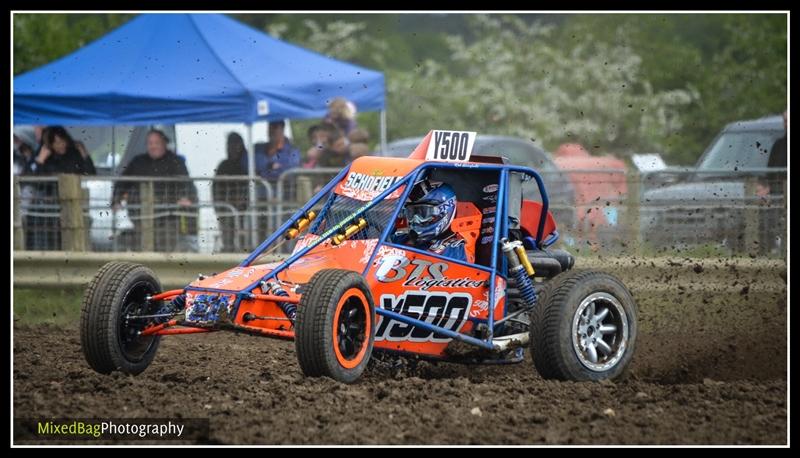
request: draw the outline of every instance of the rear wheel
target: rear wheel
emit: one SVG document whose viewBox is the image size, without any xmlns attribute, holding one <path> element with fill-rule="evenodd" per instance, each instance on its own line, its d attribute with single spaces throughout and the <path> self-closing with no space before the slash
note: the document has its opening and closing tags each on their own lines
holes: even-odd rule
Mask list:
<svg viewBox="0 0 800 458">
<path fill-rule="evenodd" d="M 591 271 L 571 271 L 554 277 L 533 313 L 531 319 L 531 342 L 534 365 L 542 377 L 550 379 L 586 381 L 618 378 L 626 370 L 633 356 L 637 334 L 636 304 L 629 291 L 619 279 L 607 273 Z"/>
<path fill-rule="evenodd" d="M 298 309 L 295 324 L 295 343 L 298 360 L 304 374 L 312 377 L 327 376 L 344 383 L 351 383 L 358 379 L 366 367 L 372 353 L 374 338 L 375 309 L 370 291 L 363 277 L 354 272 L 336 269 L 328 269 L 317 272 L 306 285 Z"/>
<path fill-rule="evenodd" d="M 130 374 L 139 374 L 147 368 L 154 358 L 160 342 L 160 336 L 150 336 L 140 337 L 139 333 L 150 320 L 132 318 L 153 313 L 158 303 L 147 303 L 147 297 L 161 292 L 161 286 L 154 273 L 149 269 L 141 265 L 123 262 L 110 262 L 103 266 L 90 283 L 84 295 L 81 310 L 81 346 L 86 360 L 93 369 L 100 373 L 107 374 L 115 370 Z"/>
</svg>

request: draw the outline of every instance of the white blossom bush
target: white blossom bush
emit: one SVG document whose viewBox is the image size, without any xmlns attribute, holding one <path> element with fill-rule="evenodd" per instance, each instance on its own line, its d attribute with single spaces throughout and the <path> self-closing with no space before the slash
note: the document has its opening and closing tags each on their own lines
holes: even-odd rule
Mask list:
<svg viewBox="0 0 800 458">
<path fill-rule="evenodd" d="M 624 41 L 624 29 L 618 30 L 621 40 L 613 44 L 594 40 L 588 34 L 575 45 L 562 46 L 552 40 L 553 27 L 539 24 L 529 24 L 514 16 L 475 15 L 473 27 L 477 38 L 469 42 L 460 35 L 449 35 L 446 41 L 451 53 L 447 61 L 424 60 L 411 69 L 395 69 L 386 64 L 391 61 L 391 50 L 385 40 L 367 33 L 365 23 L 334 21 L 323 26 L 312 20 L 303 20 L 303 30 L 288 30 L 285 24 L 272 24 L 267 31 L 275 37 L 288 37 L 303 45 L 334 58 L 367 63 L 386 72 L 389 138 L 398 138 L 421 135 L 432 129 L 464 129 L 490 134 L 506 134 L 528 139 L 551 151 L 564 142 L 580 142 L 589 149 L 622 154 L 633 152 L 662 150 L 666 138 L 682 129 L 681 109 L 699 97 L 696 92 L 689 89 L 654 91 L 651 84 L 641 75 L 641 58 Z"/>
<path fill-rule="evenodd" d="M 617 153 L 662 149 L 664 137 L 681 129 L 680 109 L 697 97 L 696 92 L 688 90 L 654 91 L 648 81 L 643 79 L 640 72 L 641 60 L 628 46 L 596 42 L 589 35 L 572 49 L 550 45 L 551 27 L 530 25 L 515 17 L 497 17 L 481 15 L 475 17 L 480 38 L 469 44 L 460 36 L 449 37 L 448 43 L 452 51 L 452 60 L 447 62 L 424 61 L 415 71 L 393 74 L 389 82 L 391 130 L 401 136 L 419 134 L 417 118 L 424 117 L 430 127 L 468 129 L 486 133 L 505 134 L 532 139 L 546 148 L 553 149 L 563 142 L 581 142 L 590 149 L 612 150 Z"/>
</svg>

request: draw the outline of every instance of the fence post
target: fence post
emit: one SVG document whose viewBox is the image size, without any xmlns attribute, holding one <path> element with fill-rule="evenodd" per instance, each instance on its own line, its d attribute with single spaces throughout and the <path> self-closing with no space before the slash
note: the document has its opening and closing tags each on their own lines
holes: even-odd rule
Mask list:
<svg viewBox="0 0 800 458">
<path fill-rule="evenodd" d="M 146 252 L 151 252 L 155 251 L 154 242 L 154 203 L 155 199 L 154 194 L 154 187 L 152 181 L 145 181 L 140 183 L 141 209 L 140 221 L 142 250 Z"/>
<path fill-rule="evenodd" d="M 79 175 L 71 174 L 63 174 L 58 176 L 58 192 L 60 208 L 60 224 L 61 228 L 62 250 L 82 252 L 86 251 L 86 233 L 82 205 L 83 197 L 83 193 L 81 189 L 81 180 Z"/>
<path fill-rule="evenodd" d="M 625 205 L 626 215 L 626 222 L 630 235 L 629 239 L 630 249 L 630 254 L 637 255 L 641 255 L 642 251 L 641 225 L 640 222 L 640 209 L 642 194 L 642 177 L 644 176 L 634 169 L 626 174 L 628 179 L 627 193 Z"/>
<path fill-rule="evenodd" d="M 22 224 L 21 209 L 20 185 L 18 177 L 14 176 L 13 193 L 13 214 L 14 236 L 14 250 L 24 250 L 25 242 L 24 237 L 24 233 Z"/>
<path fill-rule="evenodd" d="M 296 190 L 297 194 L 296 198 L 297 202 L 307 202 L 313 196 L 312 191 L 312 182 L 311 177 L 307 176 L 296 176 Z"/>
<path fill-rule="evenodd" d="M 745 208 L 745 232 L 744 249 L 749 250 L 759 239 L 759 208 L 756 191 L 757 185 L 757 179 L 753 176 L 747 176 L 745 179 L 744 200 Z"/>
<path fill-rule="evenodd" d="M 87 230 L 84 230 L 84 241 L 85 245 L 89 251 L 93 251 L 91 240 L 92 217 L 90 213 L 91 206 L 90 193 L 89 188 L 81 188 L 81 200 L 83 208 L 90 209 L 84 216 L 84 226 Z"/>
</svg>

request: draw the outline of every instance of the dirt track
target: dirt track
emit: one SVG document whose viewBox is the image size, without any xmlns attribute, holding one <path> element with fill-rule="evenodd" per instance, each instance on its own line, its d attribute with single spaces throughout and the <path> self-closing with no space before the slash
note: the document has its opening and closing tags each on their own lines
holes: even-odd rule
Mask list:
<svg viewBox="0 0 800 458">
<path fill-rule="evenodd" d="M 395 368 L 388 362 L 375 362 L 361 382 L 347 387 L 327 379 L 304 379 L 295 360 L 293 343 L 225 333 L 165 338 L 153 365 L 139 377 L 97 375 L 88 368 L 81 353 L 77 325 L 64 329 L 46 325 L 14 327 L 14 404 L 16 417 L 210 417 L 210 443 L 225 443 L 534 444 L 687 444 L 785 444 L 787 440 L 786 327 L 786 283 L 777 275 L 767 275 L 761 283 L 745 278 L 719 289 L 682 280 L 678 285 L 660 281 L 666 287 L 644 293 L 641 285 L 658 277 L 631 285 L 640 308 L 640 332 L 637 352 L 627 379 L 614 383 L 588 384 L 542 381 L 529 361 L 511 366 L 470 366 L 405 362 Z"/>
</svg>

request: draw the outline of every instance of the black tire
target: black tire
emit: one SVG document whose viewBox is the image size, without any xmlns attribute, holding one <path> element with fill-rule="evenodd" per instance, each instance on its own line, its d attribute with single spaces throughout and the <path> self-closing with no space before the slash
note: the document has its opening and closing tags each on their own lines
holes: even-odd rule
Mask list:
<svg viewBox="0 0 800 458">
<path fill-rule="evenodd" d="M 158 303 L 145 306 L 144 296 L 161 293 L 161 286 L 153 271 L 141 265 L 123 262 L 109 262 L 102 267 L 91 281 L 84 295 L 81 310 L 81 345 L 85 359 L 95 371 L 106 375 L 116 370 L 128 374 L 138 375 L 149 366 L 155 355 L 160 342 L 160 336 L 136 337 L 135 333 L 146 325 L 145 321 L 125 322 L 124 317 L 127 314 L 151 313 Z"/>
<path fill-rule="evenodd" d="M 550 280 L 540 293 L 538 303 L 531 315 L 530 342 L 534 366 L 543 378 L 576 381 L 595 381 L 618 378 L 624 375 L 634 353 L 637 334 L 637 309 L 634 299 L 621 281 L 612 275 L 602 272 L 577 270 L 563 273 Z M 584 326 L 584 319 L 590 322 L 589 310 L 601 311 L 604 304 L 608 310 L 600 322 L 602 326 L 592 325 Z M 592 336 L 603 343 L 583 346 L 584 342 L 591 342 Z M 593 346 L 595 362 L 591 362 L 589 347 Z M 579 317 L 577 313 L 585 299 L 587 303 Z M 610 332 L 612 326 L 616 331 Z"/>
<path fill-rule="evenodd" d="M 344 383 L 351 383 L 357 380 L 365 369 L 371 356 L 374 341 L 376 314 L 371 292 L 363 277 L 352 271 L 333 269 L 325 269 L 316 273 L 305 286 L 298 308 L 295 324 L 295 346 L 300 367 L 304 374 L 311 377 L 327 376 Z M 339 335 L 343 326 L 347 329 L 347 334 Z M 339 338 L 335 341 L 334 334 Z"/>
</svg>

